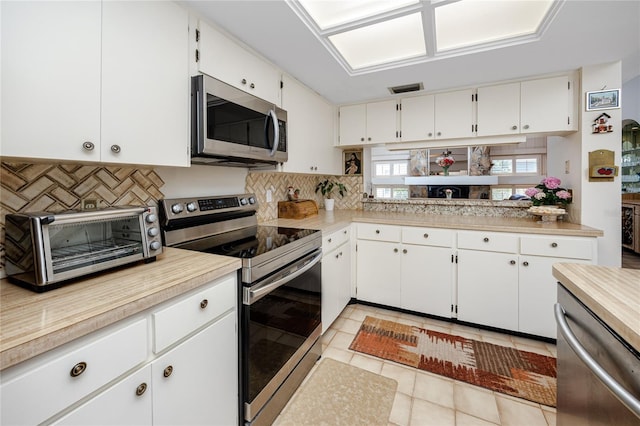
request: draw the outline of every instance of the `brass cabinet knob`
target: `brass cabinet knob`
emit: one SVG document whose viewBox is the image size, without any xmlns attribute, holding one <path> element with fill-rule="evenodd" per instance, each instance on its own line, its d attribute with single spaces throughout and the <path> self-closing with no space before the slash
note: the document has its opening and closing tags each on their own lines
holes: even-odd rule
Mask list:
<svg viewBox="0 0 640 426">
<path fill-rule="evenodd" d="M 380 230 L 377 229 L 375 232 L 377 233 L 375 234 L 380 234 Z"/>
<path fill-rule="evenodd" d="M 247 80 L 243 78 L 241 81 L 241 84 L 245 85 L 247 82 Z"/>
<path fill-rule="evenodd" d="M 398 248 L 394 248 L 394 253 L 398 253 L 399 249 L 398 251 Z"/>
<path fill-rule="evenodd" d="M 205 309 L 208 305 L 208 301 L 207 299 L 203 299 L 200 303 L 200 307 L 201 309 Z"/>
<path fill-rule="evenodd" d="M 515 265 L 516 263 L 516 261 L 515 260 L 511 260 L 509 263 L 512 265 Z"/>
<path fill-rule="evenodd" d="M 163 372 L 163 376 L 166 378 L 170 376 L 171 375 L 173 371 L 173 367 L 170 365 L 166 367 Z"/>
<path fill-rule="evenodd" d="M 88 151 L 92 151 L 95 147 L 94 143 L 93 143 L 89 141 L 85 141 L 82 145 L 83 149 L 87 150 Z"/>
<path fill-rule="evenodd" d="M 517 130 L 517 126 L 515 125 L 513 125 L 511 129 L 512 130 Z"/>
<path fill-rule="evenodd" d="M 523 128 L 525 129 L 529 129 L 529 125 L 524 125 Z"/>
<path fill-rule="evenodd" d="M 483 241 L 486 242 L 484 243 L 489 242 L 489 238 L 488 237 L 484 237 L 486 238 L 483 238 Z"/>
<path fill-rule="evenodd" d="M 136 396 L 141 396 L 146 392 L 147 388 L 147 384 L 143 382 L 137 387 L 135 392 L 136 394 Z"/>
<path fill-rule="evenodd" d="M 121 152 L 121 147 L 119 145 L 115 144 L 110 147 L 112 148 L 110 148 L 113 153 L 117 153 L 116 154 Z"/>
<path fill-rule="evenodd" d="M 407 253 L 407 249 L 403 249 L 403 253 L 406 254 Z"/>
<path fill-rule="evenodd" d="M 551 244 L 551 247 L 555 248 L 558 247 L 558 244 L 554 242 Z"/>
<path fill-rule="evenodd" d="M 424 233 L 423 236 L 425 239 L 429 237 L 429 234 L 428 233 Z"/>
<path fill-rule="evenodd" d="M 523 264 L 524 267 L 529 266 L 529 262 L 528 261 L 524 261 Z"/>
<path fill-rule="evenodd" d="M 86 371 L 87 366 L 87 362 L 80 362 L 76 364 L 75 364 L 71 370 L 70 373 L 71 377 L 77 377 L 79 376 Z"/>
<path fill-rule="evenodd" d="M 250 86 L 251 89 L 254 89 L 255 88 L 255 84 L 253 83 L 251 83 Z"/>
</svg>

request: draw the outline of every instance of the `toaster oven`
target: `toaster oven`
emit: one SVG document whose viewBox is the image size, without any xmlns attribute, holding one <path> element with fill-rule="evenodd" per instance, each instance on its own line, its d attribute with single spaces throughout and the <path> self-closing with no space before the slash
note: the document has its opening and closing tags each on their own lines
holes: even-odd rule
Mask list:
<svg viewBox="0 0 640 426">
<path fill-rule="evenodd" d="M 7 214 L 5 222 L 5 265 L 8 278 L 12 282 L 35 291 L 40 292 L 58 287 L 66 281 L 93 273 L 138 261 L 153 261 L 158 254 L 162 253 L 162 245 L 157 211 L 155 207 L 113 207 L 94 211 L 72 211 L 61 213 L 27 213 Z"/>
</svg>

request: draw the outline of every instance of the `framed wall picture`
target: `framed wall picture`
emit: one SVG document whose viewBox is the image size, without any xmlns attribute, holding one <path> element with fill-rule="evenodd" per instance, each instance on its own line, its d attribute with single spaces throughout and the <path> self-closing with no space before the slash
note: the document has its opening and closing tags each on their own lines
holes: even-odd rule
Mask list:
<svg viewBox="0 0 640 426">
<path fill-rule="evenodd" d="M 586 93 L 586 111 L 599 110 L 620 108 L 620 89 L 610 89 L 612 90 L 592 91 Z"/>
<path fill-rule="evenodd" d="M 347 150 L 343 151 L 344 175 L 362 175 L 362 156 L 363 152 L 360 148 L 360 150 Z"/>
</svg>

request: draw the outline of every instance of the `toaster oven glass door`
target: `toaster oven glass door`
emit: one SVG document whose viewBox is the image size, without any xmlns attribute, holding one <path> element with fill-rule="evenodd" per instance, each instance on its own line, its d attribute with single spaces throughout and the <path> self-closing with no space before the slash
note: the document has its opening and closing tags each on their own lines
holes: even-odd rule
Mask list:
<svg viewBox="0 0 640 426">
<path fill-rule="evenodd" d="M 48 275 L 56 280 L 76 276 L 81 271 L 88 273 L 135 260 L 144 258 L 144 237 L 140 217 L 136 215 L 122 218 L 115 218 L 78 222 L 63 223 L 53 222 L 43 229 L 45 247 L 50 256 L 47 260 Z"/>
</svg>

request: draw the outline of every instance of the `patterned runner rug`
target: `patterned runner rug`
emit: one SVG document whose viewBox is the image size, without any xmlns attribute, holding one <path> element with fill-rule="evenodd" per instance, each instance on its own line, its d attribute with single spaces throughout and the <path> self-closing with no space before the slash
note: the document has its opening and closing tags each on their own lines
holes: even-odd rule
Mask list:
<svg viewBox="0 0 640 426">
<path fill-rule="evenodd" d="M 329 358 L 323 358 L 307 380 L 301 386 L 276 420 L 273 426 L 333 426 L 337 425 L 350 426 L 385 426 L 389 425 L 389 419 L 398 383 L 394 380 Z"/>
<path fill-rule="evenodd" d="M 556 358 L 430 330 L 367 316 L 351 345 L 350 349 L 403 364 L 506 394 L 536 402 L 548 406 L 556 407 Z"/>
</svg>

